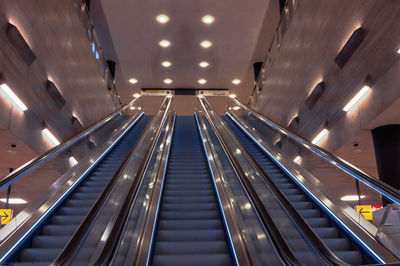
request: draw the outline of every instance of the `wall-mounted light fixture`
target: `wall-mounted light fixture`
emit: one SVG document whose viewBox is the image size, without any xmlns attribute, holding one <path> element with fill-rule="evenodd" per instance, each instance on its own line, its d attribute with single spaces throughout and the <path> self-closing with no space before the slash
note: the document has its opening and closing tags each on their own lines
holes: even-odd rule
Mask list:
<svg viewBox="0 0 400 266">
<path fill-rule="evenodd" d="M 8 102 L 14 106 L 21 112 L 28 110 L 27 106 L 23 103 L 21 99 L 14 93 L 7 83 L 7 82 L 3 74 L 4 73 L 0 73 L 0 91 L 3 96 L 7 101 Z"/>
<path fill-rule="evenodd" d="M 325 128 L 323 128 L 312 141 L 313 144 L 318 145 L 316 144 L 320 143 L 320 141 L 324 139 L 329 132 L 329 130 Z"/>
<path fill-rule="evenodd" d="M 293 161 L 298 164 L 300 163 L 302 159 L 301 156 L 296 156 Z"/>
<path fill-rule="evenodd" d="M 48 128 L 47 127 L 42 129 L 42 134 L 47 143 L 48 143 L 53 146 L 56 146 L 60 144 L 60 142 Z"/>
<path fill-rule="evenodd" d="M 14 24 L 8 23 L 6 35 L 11 44 L 12 44 L 25 63 L 29 66 L 35 61 L 36 57 L 36 56 L 33 52 L 28 44 L 21 34 L 18 29 Z"/>
<path fill-rule="evenodd" d="M 75 132 L 79 132 L 82 131 L 83 127 L 81 123 L 79 118 L 78 117 L 74 112 L 72 115 L 71 121 L 72 127 Z"/>
<path fill-rule="evenodd" d="M 360 101 L 367 92 L 371 89 L 370 86 L 366 85 L 364 86 L 363 86 L 351 100 L 347 103 L 343 109 L 343 111 L 347 112 L 348 111 Z"/>
<path fill-rule="evenodd" d="M 347 62 L 361 44 L 365 36 L 365 30 L 361 27 L 360 27 L 355 30 L 354 31 L 341 50 L 335 59 L 335 61 L 339 67 L 339 68 L 343 68 Z"/>
<path fill-rule="evenodd" d="M 77 163 L 78 165 L 78 161 L 74 158 L 76 157 L 71 156 L 70 158 L 69 156 L 69 162 L 72 167 L 76 165 Z"/>
</svg>

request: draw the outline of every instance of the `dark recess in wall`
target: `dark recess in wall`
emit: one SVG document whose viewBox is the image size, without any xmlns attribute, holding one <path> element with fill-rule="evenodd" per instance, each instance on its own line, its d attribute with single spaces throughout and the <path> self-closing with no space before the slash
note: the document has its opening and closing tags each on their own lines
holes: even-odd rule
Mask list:
<svg viewBox="0 0 400 266">
<path fill-rule="evenodd" d="M 36 57 L 36 56 L 31 49 L 15 25 L 8 23 L 7 30 L 7 37 L 18 53 L 26 64 L 29 66 L 35 61 Z"/>
<path fill-rule="evenodd" d="M 362 28 L 357 28 L 353 33 L 349 39 L 343 47 L 335 59 L 335 61 L 339 67 L 339 68 L 343 68 L 347 62 L 361 44 L 365 36 L 365 30 Z"/>
<path fill-rule="evenodd" d="M 58 107 L 60 109 L 65 105 L 66 101 L 55 84 L 52 81 L 48 80 L 47 81 L 47 91 Z"/>
<path fill-rule="evenodd" d="M 312 92 L 308 97 L 305 102 L 305 103 L 309 110 L 311 110 L 316 103 L 322 95 L 325 89 L 325 85 L 323 81 L 321 81 L 315 86 Z"/>
</svg>

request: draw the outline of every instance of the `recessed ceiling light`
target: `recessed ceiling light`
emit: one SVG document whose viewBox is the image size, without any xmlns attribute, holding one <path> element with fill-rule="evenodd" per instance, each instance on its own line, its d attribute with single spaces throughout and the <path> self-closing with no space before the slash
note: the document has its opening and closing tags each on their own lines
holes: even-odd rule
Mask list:
<svg viewBox="0 0 400 266">
<path fill-rule="evenodd" d="M 237 111 L 238 110 L 242 109 L 238 106 L 234 106 L 232 109 Z"/>
<path fill-rule="evenodd" d="M 240 84 L 241 82 L 241 80 L 239 79 L 236 79 L 232 80 L 232 83 L 236 85 Z"/>
<path fill-rule="evenodd" d="M 203 48 L 208 48 L 212 46 L 212 42 L 207 40 L 203 40 L 200 44 Z"/>
<path fill-rule="evenodd" d="M 130 78 L 132 79 L 129 79 L 129 83 L 134 84 L 135 84 L 139 81 L 138 80 L 134 78 Z"/>
<path fill-rule="evenodd" d="M 135 107 L 134 106 L 130 106 L 129 110 L 130 109 L 131 110 L 135 110 Z"/>
<path fill-rule="evenodd" d="M 199 79 L 198 82 L 199 84 L 203 84 L 207 83 L 207 80 L 203 79 Z"/>
<path fill-rule="evenodd" d="M 167 40 L 161 40 L 159 43 L 160 46 L 164 48 L 169 47 L 171 44 L 171 42 Z"/>
<path fill-rule="evenodd" d="M 161 14 L 156 17 L 157 22 L 161 23 L 159 24 L 164 24 L 168 22 L 169 21 L 169 17 L 167 15 Z"/>
<path fill-rule="evenodd" d="M 171 79 L 167 78 L 166 80 L 165 78 L 163 82 L 167 84 L 171 84 L 173 81 Z"/>
<path fill-rule="evenodd" d="M 237 97 L 237 95 L 232 93 L 228 95 L 230 96 L 229 97 L 233 99 Z"/>
<path fill-rule="evenodd" d="M 167 68 L 171 66 L 173 64 L 169 61 L 164 61 L 160 64 L 164 67 Z"/>
<path fill-rule="evenodd" d="M 74 166 L 79 163 L 78 162 L 75 158 L 76 157 L 71 156 L 70 158 L 69 156 L 69 162 L 71 166 Z"/>
<path fill-rule="evenodd" d="M 209 63 L 205 61 L 203 61 L 199 63 L 199 66 L 203 68 L 205 68 L 209 66 Z"/>
<path fill-rule="evenodd" d="M 27 201 L 23 199 L 19 198 L 9 198 L 8 201 L 9 204 L 23 204 L 27 203 Z M 0 201 L 6 203 L 7 201 L 7 199 L 5 198 L 1 198 Z"/>
<path fill-rule="evenodd" d="M 141 94 L 137 93 L 136 93 L 132 95 L 134 96 L 133 97 L 137 98 L 141 97 Z"/>
<path fill-rule="evenodd" d="M 398 54 L 400 54 L 400 47 L 397 51 Z"/>
<path fill-rule="evenodd" d="M 212 24 L 215 20 L 216 19 L 212 16 L 210 15 L 206 15 L 202 17 L 202 22 L 206 24 Z"/>
</svg>

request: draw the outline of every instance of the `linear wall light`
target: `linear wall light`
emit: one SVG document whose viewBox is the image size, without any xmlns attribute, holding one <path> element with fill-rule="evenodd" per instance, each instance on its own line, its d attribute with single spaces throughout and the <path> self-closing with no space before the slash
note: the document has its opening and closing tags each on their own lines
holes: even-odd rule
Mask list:
<svg viewBox="0 0 400 266">
<path fill-rule="evenodd" d="M 323 129 L 322 129 L 319 133 L 312 141 L 312 143 L 317 145 L 327 134 L 328 134 L 329 130 L 325 128 Z"/>
<path fill-rule="evenodd" d="M 343 109 L 343 111 L 347 112 L 348 111 L 367 93 L 370 89 L 371 88 L 367 85 L 365 85 L 345 106 Z"/>
<path fill-rule="evenodd" d="M 26 204 L 27 202 L 27 201 L 21 198 L 9 198 L 8 201 L 9 204 Z M 0 201 L 6 203 L 7 201 L 7 199 L 5 198 L 1 198 Z"/>
<path fill-rule="evenodd" d="M 359 196 L 357 195 L 348 195 L 341 197 L 341 200 L 344 201 L 355 201 L 359 200 Z M 365 198 L 365 195 L 360 195 L 361 200 L 363 198 Z"/>
<path fill-rule="evenodd" d="M 296 156 L 294 160 L 293 161 L 298 164 L 300 163 L 298 162 L 300 162 L 302 158 L 300 156 Z"/>
<path fill-rule="evenodd" d="M 70 157 L 69 158 L 69 163 L 70 163 L 72 167 L 76 165 L 77 163 L 78 165 L 78 161 L 72 156 Z"/>
<path fill-rule="evenodd" d="M 50 132 L 48 128 L 44 128 L 43 130 L 42 128 L 42 134 L 46 141 L 50 144 L 56 146 L 60 144 L 60 141 Z"/>
<path fill-rule="evenodd" d="M 1 91 L 4 97 L 8 102 L 16 107 L 19 111 L 23 112 L 27 110 L 28 109 L 27 107 L 21 100 L 11 89 L 7 84 L 7 81 L 3 73 L 0 73 L 0 85 Z"/>
</svg>

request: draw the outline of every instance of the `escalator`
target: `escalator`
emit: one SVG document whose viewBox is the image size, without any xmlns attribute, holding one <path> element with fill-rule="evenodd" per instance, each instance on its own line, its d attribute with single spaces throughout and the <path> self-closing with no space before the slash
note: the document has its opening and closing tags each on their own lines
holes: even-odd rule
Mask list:
<svg viewBox="0 0 400 266">
<path fill-rule="evenodd" d="M 338 225 L 332 221 L 326 213 L 317 207 L 316 203 L 302 190 L 298 187 L 296 183 L 279 168 L 238 126 L 237 127 L 228 116 L 224 116 L 223 119 L 236 135 L 251 155 L 258 163 L 264 171 L 272 180 L 275 184 L 298 211 L 317 234 L 330 249 L 341 259 L 345 262 L 355 265 L 366 264 L 372 263 L 371 259 L 364 254 L 353 242 L 352 239 L 343 233 Z"/>
<path fill-rule="evenodd" d="M 13 261 L 14 265 L 38 263 L 45 265 L 49 265 L 58 255 L 84 219 L 99 196 L 103 191 L 135 144 L 138 140 L 151 117 L 147 116 L 143 116 L 105 157 L 71 194 L 54 212 L 41 226 L 40 228 L 22 248 L 18 254 L 16 254 Z M 91 251 L 89 249 L 86 254 L 91 255 Z"/>
<path fill-rule="evenodd" d="M 154 244 L 152 261 L 152 265 L 232 265 L 232 257 L 221 215 L 219 206 L 204 153 L 201 144 L 194 117 L 177 117 L 175 131 L 173 138 L 170 157 L 166 174 L 157 228 Z"/>
</svg>

